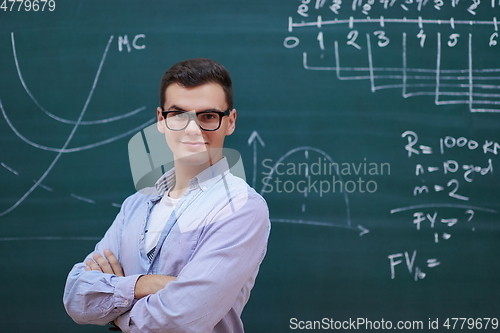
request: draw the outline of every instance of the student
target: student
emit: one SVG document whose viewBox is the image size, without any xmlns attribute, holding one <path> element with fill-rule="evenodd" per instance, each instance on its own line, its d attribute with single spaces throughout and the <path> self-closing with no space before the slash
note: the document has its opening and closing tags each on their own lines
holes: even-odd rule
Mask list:
<svg viewBox="0 0 500 333">
<path fill-rule="evenodd" d="M 160 106 L 157 110 L 157 128 L 163 134 L 174 157 L 174 168 L 164 174 L 153 188 L 138 192 L 125 200 L 117 217 L 95 249 L 83 262 L 75 265 L 68 276 L 63 297 L 66 310 L 76 323 L 103 325 L 111 322 L 125 332 L 244 332 L 240 317 L 244 306 L 248 300 L 266 250 L 270 227 L 268 208 L 263 198 L 247 185 L 245 181 L 231 174 L 226 157 L 222 153 L 224 138 L 235 130 L 236 111 L 233 107 L 231 79 L 226 69 L 217 62 L 207 59 L 191 59 L 176 64 L 163 75 L 160 90 Z"/>
</svg>

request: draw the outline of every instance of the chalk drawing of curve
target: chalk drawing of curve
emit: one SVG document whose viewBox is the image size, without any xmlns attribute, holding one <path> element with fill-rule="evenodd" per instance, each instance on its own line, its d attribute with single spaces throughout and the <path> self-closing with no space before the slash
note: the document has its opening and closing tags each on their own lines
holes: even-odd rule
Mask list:
<svg viewBox="0 0 500 333">
<path fill-rule="evenodd" d="M 137 127 L 118 135 L 105 140 L 79 147 L 69 148 L 68 147 L 74 136 L 79 126 L 92 125 L 114 122 L 134 115 L 146 109 L 144 106 L 122 115 L 105 119 L 90 121 L 84 121 L 83 119 L 93 95 L 112 41 L 115 36 L 110 36 L 102 56 L 89 93 L 77 120 L 75 121 L 59 117 L 51 113 L 41 105 L 31 92 L 23 78 L 16 50 L 14 33 L 12 31 L 11 38 L 12 49 L 18 76 L 24 89 L 28 95 L 41 111 L 56 121 L 67 124 L 72 125 L 72 129 L 62 147 L 50 147 L 38 144 L 25 137 L 12 123 L 0 99 L 0 110 L 5 120 L 15 135 L 27 144 L 39 149 L 57 153 L 53 160 L 38 180 L 35 181 L 33 186 L 26 191 L 18 200 L 5 210 L 0 212 L 0 217 L 5 216 L 16 208 L 38 187 L 48 188 L 41 183 L 48 176 L 61 157 L 63 153 L 72 153 L 94 148 L 106 144 L 110 143 L 134 133 L 156 121 L 152 119 Z M 86 199 L 73 194 L 71 195 L 78 199 Z M 3 167 L 12 172 L 4 163 L 1 163 Z M 92 200 L 83 200 L 92 203 Z"/>
<path fill-rule="evenodd" d="M 343 199 L 345 207 L 346 219 L 343 223 L 336 222 L 330 221 L 332 222 L 313 221 L 301 219 L 289 219 L 275 218 L 271 217 L 271 222 L 301 224 L 341 228 L 360 231 L 359 236 L 361 236 L 369 232 L 369 230 L 360 225 L 353 226 L 351 222 L 350 205 L 348 195 L 346 191 L 342 191 Z M 319 154 L 332 164 L 335 163 L 331 157 L 327 153 L 320 149 L 308 146 L 304 146 L 302 147 L 298 147 L 291 150 L 286 153 L 277 160 L 272 167 L 272 169 L 267 176 L 272 178 L 274 173 L 277 171 L 277 167 L 282 164 L 285 159 L 292 155 L 303 151 L 307 160 L 308 158 L 310 150 Z M 336 170 L 336 175 L 341 182 L 343 182 L 341 175 Z M 259 193 L 265 197 L 264 188 L 264 184 Z M 308 194 L 305 190 L 303 194 Z"/>
</svg>

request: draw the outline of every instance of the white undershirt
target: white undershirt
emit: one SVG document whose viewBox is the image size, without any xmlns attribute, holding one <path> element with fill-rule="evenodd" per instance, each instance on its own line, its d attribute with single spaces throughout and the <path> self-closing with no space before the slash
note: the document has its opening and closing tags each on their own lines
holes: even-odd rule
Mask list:
<svg viewBox="0 0 500 333">
<path fill-rule="evenodd" d="M 148 228 L 145 234 L 145 243 L 146 253 L 149 253 L 152 249 L 156 247 L 161 234 L 171 214 L 175 208 L 180 198 L 176 199 L 170 198 L 166 193 L 162 198 L 160 202 L 153 207 L 148 224 Z"/>
</svg>

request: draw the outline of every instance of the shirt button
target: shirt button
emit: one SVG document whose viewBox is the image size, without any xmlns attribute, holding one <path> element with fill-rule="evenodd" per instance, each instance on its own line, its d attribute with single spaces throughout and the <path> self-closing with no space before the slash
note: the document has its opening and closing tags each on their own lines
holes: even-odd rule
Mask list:
<svg viewBox="0 0 500 333">
<path fill-rule="evenodd" d="M 125 305 L 129 305 L 129 301 L 127 299 L 124 303 Z"/>
</svg>

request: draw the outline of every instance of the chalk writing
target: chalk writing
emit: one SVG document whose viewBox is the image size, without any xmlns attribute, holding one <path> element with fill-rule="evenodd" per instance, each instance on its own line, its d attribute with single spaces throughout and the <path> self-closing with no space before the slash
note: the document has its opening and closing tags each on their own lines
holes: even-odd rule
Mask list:
<svg viewBox="0 0 500 333">
<path fill-rule="evenodd" d="M 304 0 L 298 9 L 299 18 L 294 15 L 288 17 L 288 35 L 284 40 L 284 46 L 288 49 L 296 49 L 301 45 L 300 40 L 312 32 L 318 42 L 318 49 L 302 50 L 302 64 L 304 69 L 312 71 L 333 71 L 339 80 L 369 80 L 372 93 L 386 89 L 400 89 L 403 99 L 418 96 L 434 96 L 435 105 L 466 105 L 470 112 L 482 112 L 495 113 L 500 112 L 500 86 L 498 82 L 500 75 L 500 63 L 493 61 L 497 59 L 499 31 L 497 18 L 491 14 L 499 5 L 494 1 L 490 3 L 473 0 L 466 6 L 465 2 L 437 0 L 433 1 L 423 0 L 354 0 L 348 4 L 336 0 L 328 7 L 321 5 L 312 6 L 309 0 Z M 435 51 L 435 59 L 430 65 L 419 58 L 413 59 L 413 52 L 408 51 L 416 47 L 425 48 Z M 392 55 L 397 49 L 402 52 L 395 66 L 378 65 L 385 57 L 381 54 L 386 47 Z M 485 61 L 484 52 L 475 50 L 488 46 L 493 54 Z M 440 19 L 433 18 L 432 11 L 449 15 Z M 481 61 L 474 60 L 474 52 L 481 53 Z M 478 21 L 476 14 L 480 12 L 483 19 Z M 410 32 L 414 26 L 418 26 L 418 32 Z M 450 63 L 460 68 L 447 68 Z M 446 51 L 456 49 L 456 53 L 450 54 Z M 353 56 L 356 51 L 360 52 L 359 56 Z M 381 12 L 392 16 L 380 15 Z M 348 32 L 344 31 L 347 24 Z"/>
<path fill-rule="evenodd" d="M 143 34 L 138 34 L 133 38 L 131 44 L 129 41 L 128 35 L 120 36 L 118 38 L 118 49 L 121 53 L 123 50 L 123 46 L 125 46 L 128 52 L 132 52 L 132 48 L 136 50 L 142 50 L 146 48 L 146 44 L 139 44 L 139 39 L 144 39 L 146 36 Z"/>
<path fill-rule="evenodd" d="M 415 281 L 417 281 L 426 278 L 426 273 L 420 267 L 415 265 L 417 256 L 417 250 L 413 250 L 411 254 L 406 251 L 403 253 L 398 253 L 389 255 L 388 258 L 390 263 L 390 267 L 391 279 L 396 279 L 396 267 L 401 264 L 405 265 L 410 275 L 412 275 Z M 425 260 L 425 265 L 429 268 L 433 268 L 438 266 L 441 264 L 437 258 L 431 258 Z M 402 263 L 404 259 L 404 264 Z"/>
<path fill-rule="evenodd" d="M 430 231 L 432 241 L 436 244 L 452 240 L 452 230 L 459 227 L 476 231 L 476 226 L 472 221 L 478 219 L 478 212 L 485 212 L 491 214 L 499 214 L 496 210 L 485 207 L 461 204 L 457 202 L 468 202 L 474 200 L 470 188 L 475 182 L 479 182 L 493 175 L 496 160 L 492 156 L 496 155 L 495 142 L 486 139 L 483 146 L 489 149 L 482 149 L 481 141 L 473 138 L 446 136 L 440 138 L 429 144 L 422 145 L 419 136 L 415 131 L 407 130 L 400 135 L 407 142 L 402 146 L 408 159 L 412 160 L 418 159 L 413 172 L 416 184 L 411 190 L 413 197 L 428 198 L 429 201 L 451 199 L 454 203 L 439 204 L 434 202 L 427 204 L 410 206 L 391 210 L 391 214 L 407 211 L 413 211 L 412 216 L 408 218 L 408 223 L 412 224 L 417 232 Z M 413 267 L 417 250 L 410 256 L 409 252 L 392 254 L 388 256 L 391 275 L 391 280 L 396 278 L 396 266 L 402 264 L 402 257 L 406 259 L 406 265 L 410 273 L 414 274 L 415 281 L 425 278 L 427 274 L 417 267 Z M 427 267 L 432 268 L 441 264 L 435 259 L 429 259 Z M 474 162 L 468 161 L 460 161 L 465 157 L 474 156 Z M 429 155 L 436 156 L 442 160 L 428 159 Z M 444 197 L 435 196 L 443 193 Z M 421 184 L 425 180 L 429 184 Z"/>
</svg>

